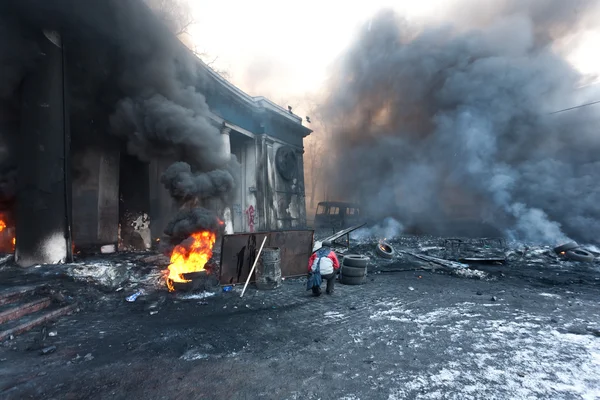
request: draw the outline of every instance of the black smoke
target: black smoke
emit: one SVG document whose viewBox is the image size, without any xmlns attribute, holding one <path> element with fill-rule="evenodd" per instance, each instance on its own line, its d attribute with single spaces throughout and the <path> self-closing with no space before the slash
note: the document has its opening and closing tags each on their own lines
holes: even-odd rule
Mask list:
<svg viewBox="0 0 600 400">
<path fill-rule="evenodd" d="M 192 234 L 202 229 L 218 232 L 221 227 L 221 223 L 214 211 L 209 210 L 202 208 L 195 208 L 191 209 L 181 209 L 167 226 L 165 229 L 165 233 L 170 239 L 172 245 L 177 244 Z"/>
<path fill-rule="evenodd" d="M 360 198 L 365 213 L 379 220 L 392 215 L 405 225 L 427 227 L 443 225 L 452 233 L 454 220 L 459 211 L 449 198 L 468 200 L 468 211 L 515 239 L 551 243 L 572 239 L 596 243 L 600 234 L 600 190 L 595 183 L 600 179 L 600 137 L 597 133 L 600 108 L 592 106 L 552 115 L 555 110 L 599 99 L 576 89 L 583 78 L 556 50 L 557 42 L 580 29 L 590 15 L 597 15 L 599 1 L 565 2 L 547 1 L 462 2 L 460 11 L 452 22 L 420 26 L 412 24 L 390 11 L 379 13 L 365 28 L 354 45 L 341 61 L 326 106 L 326 122 L 333 127 L 329 148 L 337 154 L 329 180 L 340 198 Z"/>
<path fill-rule="evenodd" d="M 220 169 L 202 173 L 193 173 L 190 165 L 184 162 L 176 162 L 167 169 L 162 176 L 161 181 L 169 191 L 172 197 L 183 203 L 194 199 L 221 198 L 229 193 L 233 188 L 235 184 L 231 171 Z"/>
<path fill-rule="evenodd" d="M 222 198 L 235 184 L 234 174 L 238 165 L 235 157 L 225 153 L 219 127 L 213 122 L 202 88 L 206 83 L 206 74 L 199 61 L 168 29 L 141 0 L 104 0 L 86 1 L 64 0 L 5 0 L 0 6 L 0 13 L 11 25 L 0 25 L 0 59 L 3 75 L 0 85 L 0 98 L 14 93 L 21 79 L 35 60 L 36 50 L 33 32 L 49 29 L 59 30 L 71 54 L 80 52 L 82 56 L 75 64 L 72 73 L 79 73 L 86 82 L 78 90 L 85 91 L 85 99 L 73 105 L 73 109 L 98 102 L 100 111 L 106 110 L 111 114 L 107 130 L 125 141 L 128 152 L 145 162 L 158 158 L 186 163 L 190 167 L 182 169 L 177 162 L 163 177 L 163 183 L 178 200 L 183 196 L 206 199 L 212 197 Z M 203 177 L 209 177 L 216 188 L 204 185 Z M 193 210 L 188 217 L 199 223 L 206 220 L 195 218 Z M 190 180 L 192 185 L 189 192 L 183 192 Z M 198 225 L 196 230 L 206 227 Z"/>
</svg>

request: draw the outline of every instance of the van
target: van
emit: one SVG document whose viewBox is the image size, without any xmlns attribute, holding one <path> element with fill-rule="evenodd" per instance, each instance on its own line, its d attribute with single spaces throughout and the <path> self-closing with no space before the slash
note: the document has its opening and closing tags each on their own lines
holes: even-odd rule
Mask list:
<svg viewBox="0 0 600 400">
<path fill-rule="evenodd" d="M 353 203 L 327 201 L 318 203 L 314 221 L 314 228 L 326 228 L 343 229 L 360 224 L 360 210 L 358 205 Z"/>
</svg>

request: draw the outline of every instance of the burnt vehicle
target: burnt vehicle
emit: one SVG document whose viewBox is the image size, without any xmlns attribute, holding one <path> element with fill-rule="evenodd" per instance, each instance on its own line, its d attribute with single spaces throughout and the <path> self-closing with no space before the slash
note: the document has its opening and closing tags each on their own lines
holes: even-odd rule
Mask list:
<svg viewBox="0 0 600 400">
<path fill-rule="evenodd" d="M 360 208 L 358 204 L 345 202 L 326 201 L 324 202 L 319 202 L 316 210 L 314 222 L 314 228 L 327 228 L 344 229 L 361 223 Z"/>
</svg>

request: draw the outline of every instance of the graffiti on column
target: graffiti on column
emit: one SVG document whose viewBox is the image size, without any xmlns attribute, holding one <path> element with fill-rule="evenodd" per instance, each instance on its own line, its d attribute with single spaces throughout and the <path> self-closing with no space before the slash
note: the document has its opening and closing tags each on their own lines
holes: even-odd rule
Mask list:
<svg viewBox="0 0 600 400">
<path fill-rule="evenodd" d="M 251 204 L 245 211 L 245 213 L 247 217 L 247 222 L 249 230 L 250 233 L 254 232 L 255 218 L 255 210 L 254 208 Z"/>
</svg>

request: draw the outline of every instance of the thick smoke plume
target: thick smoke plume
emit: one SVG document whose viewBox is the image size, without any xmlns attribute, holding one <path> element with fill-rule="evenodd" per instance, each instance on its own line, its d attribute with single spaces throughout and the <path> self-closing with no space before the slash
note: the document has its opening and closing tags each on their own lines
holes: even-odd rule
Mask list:
<svg viewBox="0 0 600 400">
<path fill-rule="evenodd" d="M 87 102 L 96 97 L 110 108 L 109 131 L 126 141 L 128 152 L 146 162 L 158 158 L 179 162 L 170 167 L 162 178 L 164 185 L 176 199 L 195 197 L 201 199 L 213 197 L 223 198 L 233 187 L 238 164 L 234 157 L 225 151 L 219 127 L 211 121 L 211 113 L 200 88 L 206 83 L 206 73 L 197 60 L 141 0 L 100 0 L 92 2 L 68 0 L 6 0 L 0 7 L 0 14 L 12 25 L 0 24 L 0 34 L 5 29 L 7 33 L 0 35 L 0 48 L 3 80 L 0 84 L 0 99 L 14 94 L 20 80 L 32 63 L 36 54 L 35 40 L 28 40 L 43 29 L 54 29 L 61 32 L 70 49 L 80 50 L 81 56 L 74 64 L 84 72 Z M 192 231 L 214 226 L 205 218 L 198 218 L 195 211 L 188 210 L 188 214 L 180 214 L 170 230 L 176 234 L 181 233 L 182 218 L 189 217 L 187 225 Z M 197 212 L 208 215 L 207 210 Z"/>
<path fill-rule="evenodd" d="M 161 181 L 169 191 L 172 197 L 179 200 L 180 202 L 184 202 L 195 199 L 203 199 L 217 197 L 222 197 L 228 194 L 234 186 L 235 182 L 230 171 L 220 169 L 211 171 L 204 173 L 193 173 L 190 165 L 184 162 L 176 162 L 167 169 L 162 176 Z"/>
<path fill-rule="evenodd" d="M 328 124 L 333 127 L 330 148 L 336 152 L 336 167 L 329 176 L 339 198 L 356 198 L 362 202 L 363 213 L 380 220 L 391 215 L 403 224 L 426 231 L 442 224 L 452 234 L 455 219 L 463 218 L 465 213 L 502 231 L 510 238 L 531 241 L 553 243 L 573 239 L 595 243 L 600 235 L 600 162 L 597 155 L 600 150 L 597 122 L 600 108 L 593 106 L 556 114 L 550 112 L 600 98 L 588 97 L 576 89 L 583 77 L 554 49 L 553 44 L 580 28 L 589 16 L 598 14 L 598 1 L 577 1 L 577 7 L 566 7 L 573 2 L 551 1 L 462 2 L 461 10 L 468 10 L 469 18 L 457 18 L 459 25 L 445 24 L 422 26 L 413 25 L 391 12 L 382 12 L 373 19 L 341 62 L 326 107 Z"/>
<path fill-rule="evenodd" d="M 175 244 L 190 236 L 193 233 L 198 232 L 198 227 L 216 232 L 220 229 L 221 223 L 214 212 L 203 208 L 196 208 L 192 209 L 181 209 L 165 229 L 165 234 L 168 235 Z"/>
</svg>

